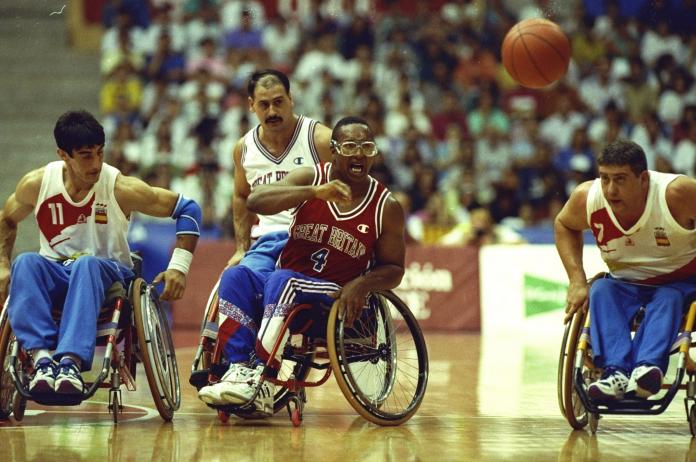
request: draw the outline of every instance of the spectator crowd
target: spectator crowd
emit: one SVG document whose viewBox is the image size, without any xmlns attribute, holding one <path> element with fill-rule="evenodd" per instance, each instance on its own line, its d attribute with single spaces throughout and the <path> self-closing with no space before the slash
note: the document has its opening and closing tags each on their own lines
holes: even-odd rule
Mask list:
<svg viewBox="0 0 696 462">
<path fill-rule="evenodd" d="M 344 115 L 361 115 L 373 126 L 382 156 L 373 173 L 396 193 L 408 213 L 409 238 L 419 242 L 447 244 L 509 242 L 524 239 L 526 229 L 547 228 L 575 185 L 596 176 L 595 155 L 604 144 L 623 136 L 643 146 L 651 169 L 695 175 L 696 163 L 696 0 L 462 0 L 419 2 L 400 0 L 177 0 L 107 0 L 103 10 L 105 32 L 102 39 L 100 109 L 107 133 L 107 160 L 125 172 L 192 197 L 203 206 L 205 226 L 224 235 L 232 234 L 232 149 L 238 138 L 258 123 L 248 109 L 245 83 L 252 70 L 271 67 L 289 73 L 296 111 L 331 126 Z M 540 91 L 516 86 L 500 65 L 500 45 L 508 29 L 521 19 L 543 17 L 557 22 L 569 37 L 573 55 L 568 73 L 559 83 Z"/>
</svg>

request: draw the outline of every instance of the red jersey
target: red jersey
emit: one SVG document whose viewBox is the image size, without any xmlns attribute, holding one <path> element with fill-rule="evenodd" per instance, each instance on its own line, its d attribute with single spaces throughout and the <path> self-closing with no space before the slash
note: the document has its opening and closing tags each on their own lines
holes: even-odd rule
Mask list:
<svg viewBox="0 0 696 462">
<path fill-rule="evenodd" d="M 293 210 L 293 219 L 289 231 L 289 239 L 280 256 L 280 267 L 342 285 L 366 272 L 373 264 L 375 243 L 381 234 L 384 205 L 390 193 L 385 187 L 373 178 L 369 177 L 370 184 L 367 193 L 358 206 L 347 212 L 341 212 L 335 203 L 314 198 L 301 204 Z M 328 183 L 332 166 L 329 162 L 316 165 L 313 185 Z"/>
</svg>

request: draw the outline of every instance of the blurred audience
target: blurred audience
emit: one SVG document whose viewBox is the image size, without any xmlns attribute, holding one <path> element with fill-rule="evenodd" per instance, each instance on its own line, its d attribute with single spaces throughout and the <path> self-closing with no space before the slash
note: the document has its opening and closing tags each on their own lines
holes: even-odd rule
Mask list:
<svg viewBox="0 0 696 462">
<path fill-rule="evenodd" d="M 233 143 L 257 122 L 247 109 L 246 80 L 253 69 L 276 67 L 291 75 L 295 110 L 332 125 L 341 115 L 356 114 L 365 117 L 373 128 L 382 155 L 373 172 L 389 185 L 408 213 L 408 237 L 412 242 L 483 245 L 495 242 L 519 242 L 526 228 L 548 227 L 573 186 L 596 175 L 594 157 L 604 144 L 619 137 L 634 139 L 645 149 L 650 169 L 696 175 L 696 35 L 694 2 L 609 1 L 573 0 L 558 2 L 535 0 L 409 2 L 405 0 L 186 0 L 122 0 L 105 2 L 103 13 L 105 32 L 102 40 L 100 105 L 109 142 L 107 158 L 126 172 L 169 187 L 175 185 L 201 202 L 206 225 L 230 236 Z M 540 91 L 520 87 L 505 73 L 500 62 L 500 44 L 507 30 L 520 19 L 543 16 L 559 23 L 569 37 L 574 55 L 563 80 Z"/>
</svg>

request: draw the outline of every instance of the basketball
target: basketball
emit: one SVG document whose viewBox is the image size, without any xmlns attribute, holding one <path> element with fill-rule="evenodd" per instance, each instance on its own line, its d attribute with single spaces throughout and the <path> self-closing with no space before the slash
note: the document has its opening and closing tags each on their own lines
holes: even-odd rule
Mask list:
<svg viewBox="0 0 696 462">
<path fill-rule="evenodd" d="M 509 30 L 503 41 L 501 50 L 503 65 L 511 77 L 522 86 L 530 88 L 542 88 L 551 84 L 564 76 L 567 70 L 571 54 L 570 42 L 559 26 L 554 22 L 540 18 L 522 20 Z"/>
</svg>

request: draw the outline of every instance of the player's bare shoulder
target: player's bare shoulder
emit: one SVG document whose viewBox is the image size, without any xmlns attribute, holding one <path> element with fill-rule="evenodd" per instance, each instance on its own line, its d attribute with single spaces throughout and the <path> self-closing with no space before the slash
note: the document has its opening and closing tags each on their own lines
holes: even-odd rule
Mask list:
<svg viewBox="0 0 696 462">
<path fill-rule="evenodd" d="M 384 205 L 384 211 L 383 224 L 393 224 L 394 227 L 399 229 L 403 228 L 405 221 L 405 214 L 401 204 L 393 194 L 389 194 L 386 199 Z"/>
<path fill-rule="evenodd" d="M 589 192 L 595 180 L 591 180 L 582 183 L 575 188 L 561 210 L 557 215 L 555 219 L 556 224 L 564 225 L 567 228 L 579 231 L 589 228 L 586 211 Z"/>
<path fill-rule="evenodd" d="M 20 203 L 28 205 L 36 205 L 41 188 L 42 183 L 45 170 L 45 166 L 31 171 L 25 174 L 18 183 L 15 192 L 15 197 Z"/>
<path fill-rule="evenodd" d="M 673 181 L 668 184 L 666 191 L 666 199 L 669 205 L 675 204 L 694 199 L 696 192 L 696 180 L 684 175 L 678 175 Z"/>
<path fill-rule="evenodd" d="M 332 156 L 331 149 L 331 141 L 332 131 L 329 127 L 318 122 L 315 127 L 314 134 L 314 143 L 317 149 L 321 161 L 327 162 L 331 161 Z"/>
<path fill-rule="evenodd" d="M 126 216 L 129 216 L 132 211 L 142 209 L 144 205 L 154 203 L 157 199 L 156 193 L 150 186 L 140 179 L 135 177 L 119 174 L 116 179 L 114 187 L 114 194 L 117 202 Z"/>
<path fill-rule="evenodd" d="M 688 229 L 694 229 L 696 222 L 696 203 L 693 199 L 696 195 L 696 180 L 684 175 L 679 175 L 673 181 L 668 184 L 665 194 L 665 198 L 670 211 L 677 222 Z"/>
<path fill-rule="evenodd" d="M 244 151 L 245 143 L 245 137 L 240 137 L 234 146 L 232 156 L 233 154 L 233 161 L 236 168 L 242 168 L 242 155 Z"/>
<path fill-rule="evenodd" d="M 590 190 L 595 180 L 591 180 L 582 183 L 577 186 L 572 192 L 568 200 L 568 203 L 574 206 L 581 206 L 584 210 L 589 193 Z"/>
</svg>

